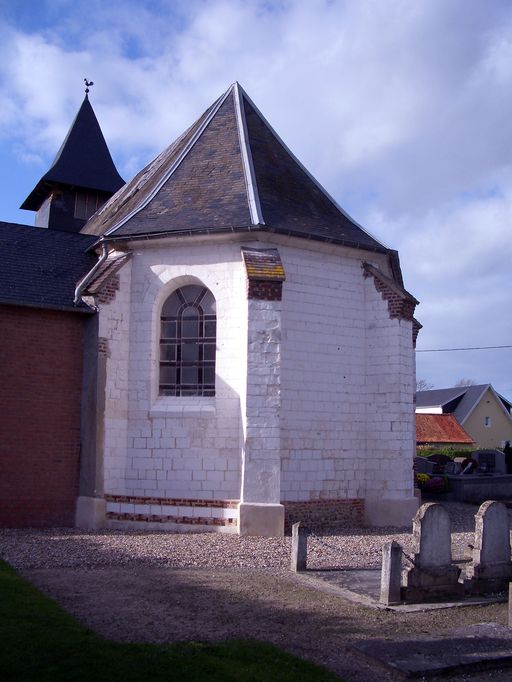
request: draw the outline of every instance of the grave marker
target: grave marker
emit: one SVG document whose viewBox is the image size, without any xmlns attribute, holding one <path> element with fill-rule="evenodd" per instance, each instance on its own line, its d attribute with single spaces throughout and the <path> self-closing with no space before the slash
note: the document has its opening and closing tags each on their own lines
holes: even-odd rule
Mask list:
<svg viewBox="0 0 512 682">
<path fill-rule="evenodd" d="M 475 538 L 472 563 L 467 571 L 468 581 L 466 585 L 469 592 L 476 593 L 507 590 L 508 582 L 512 579 L 512 569 L 509 520 L 507 508 L 502 503 L 495 501 L 486 501 L 480 507 L 475 517 Z"/>
<path fill-rule="evenodd" d="M 299 522 L 292 525 L 292 540 L 291 563 L 291 570 L 297 572 L 306 570 L 307 558 L 307 534 Z"/>
<path fill-rule="evenodd" d="M 407 601 L 423 601 L 445 597 L 449 598 L 463 595 L 463 586 L 458 580 L 460 573 L 460 569 L 452 564 L 450 519 L 445 509 L 439 503 L 426 503 L 420 507 L 413 521 L 413 534 L 416 550 L 414 557 L 414 566 L 405 570 L 403 575 L 404 591 L 404 596 Z"/>
<path fill-rule="evenodd" d="M 380 593 L 380 602 L 387 605 L 397 604 L 401 602 L 401 581 L 402 559 L 402 548 L 395 540 L 384 544 L 382 552 L 381 586 Z"/>
</svg>

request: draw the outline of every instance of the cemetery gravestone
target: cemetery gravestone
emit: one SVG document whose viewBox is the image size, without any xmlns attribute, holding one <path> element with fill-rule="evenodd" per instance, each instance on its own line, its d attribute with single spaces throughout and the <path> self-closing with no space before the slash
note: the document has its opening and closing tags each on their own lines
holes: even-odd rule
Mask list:
<svg viewBox="0 0 512 682">
<path fill-rule="evenodd" d="M 406 601 L 424 601 L 446 597 L 455 597 L 463 595 L 463 584 L 459 582 L 460 569 L 452 564 L 450 519 L 445 509 L 439 503 L 426 503 L 421 506 L 413 521 L 413 533 L 416 550 L 414 557 L 414 566 L 406 569 L 403 575 L 403 596 Z"/>
<path fill-rule="evenodd" d="M 401 579 L 402 557 L 402 548 L 396 541 L 392 541 L 385 544 L 383 548 L 381 579 L 380 602 L 387 605 L 396 604 L 401 603 Z"/>
<path fill-rule="evenodd" d="M 507 509 L 504 504 L 496 501 L 486 501 L 480 507 L 475 517 L 475 542 L 472 565 L 467 570 L 468 581 L 466 587 L 471 593 L 480 593 L 492 591 L 499 591 L 507 589 L 508 582 L 512 579 L 512 569 L 509 518 Z"/>
<path fill-rule="evenodd" d="M 299 522 L 292 525 L 292 540 L 291 563 L 290 567 L 292 571 L 297 572 L 306 570 L 307 562 L 307 535 L 303 528 L 302 530 L 300 522 Z"/>
</svg>

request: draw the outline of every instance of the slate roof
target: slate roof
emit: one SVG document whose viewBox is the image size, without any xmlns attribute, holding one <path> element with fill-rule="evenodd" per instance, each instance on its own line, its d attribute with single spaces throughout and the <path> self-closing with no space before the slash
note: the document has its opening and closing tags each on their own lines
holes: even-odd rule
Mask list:
<svg viewBox="0 0 512 682">
<path fill-rule="evenodd" d="M 95 190 L 113 194 L 124 185 L 124 181 L 119 174 L 114 164 L 98 122 L 87 95 L 82 104 L 56 157 L 47 173 L 43 176 L 21 206 L 22 209 L 33 210 L 37 211 L 55 183 Z"/>
<path fill-rule="evenodd" d="M 492 391 L 496 397 L 503 405 L 506 412 L 510 415 L 511 403 L 502 396 L 497 393 L 490 384 L 485 384 L 481 385 L 475 385 L 423 391 L 416 392 L 416 408 L 442 407 L 444 412 L 453 414 L 460 424 L 464 424 L 467 419 L 484 394 L 488 389 Z"/>
<path fill-rule="evenodd" d="M 416 407 L 439 407 L 459 398 L 461 398 L 467 389 L 467 387 L 453 387 L 453 388 L 426 390 L 427 391 L 418 391 L 416 394 Z"/>
<path fill-rule="evenodd" d="M 432 443 L 473 444 L 474 441 L 458 422 L 454 415 L 450 414 L 416 414 L 416 439 L 417 443 Z"/>
<path fill-rule="evenodd" d="M 10 223 L 0 222 L 0 303 L 83 312 L 92 312 L 84 303 L 77 306 L 73 304 L 75 284 L 90 270 L 97 261 L 95 254 L 86 250 L 97 240 L 89 235 L 63 232 Z"/>
<path fill-rule="evenodd" d="M 348 216 L 344 212 L 291 153 L 252 102 L 239 84 L 235 83 L 184 133 L 103 206 L 83 228 L 83 232 L 113 239 L 241 231 L 266 231 L 337 243 L 384 253 L 392 253 Z"/>
</svg>

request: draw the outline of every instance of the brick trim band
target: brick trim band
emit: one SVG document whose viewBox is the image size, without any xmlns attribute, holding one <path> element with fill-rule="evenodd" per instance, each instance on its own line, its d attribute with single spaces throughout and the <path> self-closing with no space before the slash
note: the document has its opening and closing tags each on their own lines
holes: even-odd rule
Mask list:
<svg viewBox="0 0 512 682">
<path fill-rule="evenodd" d="M 250 279 L 248 281 L 248 287 L 247 291 L 248 299 L 256 300 L 275 301 L 282 301 L 282 282 L 266 281 L 261 281 Z"/>
<path fill-rule="evenodd" d="M 337 500 L 317 500 L 298 502 L 284 502 L 285 512 L 285 530 L 290 530 L 292 525 L 297 522 L 301 522 L 308 528 L 312 530 L 324 530 L 330 528 L 336 528 L 345 526 L 350 523 L 359 526 L 363 525 L 365 504 L 363 499 L 353 498 Z"/>
<path fill-rule="evenodd" d="M 186 507 L 205 507 L 214 508 L 233 509 L 237 508 L 238 500 L 211 500 L 183 498 L 169 498 L 151 497 L 133 496 L 109 494 L 105 494 L 105 502 L 135 504 L 145 504 L 162 505 Z"/>
<path fill-rule="evenodd" d="M 105 517 L 109 520 L 129 521 L 159 523 L 169 523 L 206 526 L 237 526 L 237 519 L 233 518 L 219 518 L 203 517 L 181 516 L 133 513 L 107 512 Z"/>
<path fill-rule="evenodd" d="M 246 270 L 248 283 L 247 292 L 248 299 L 272 301 L 281 301 L 282 297 L 282 282 L 286 279 L 284 269 L 279 252 L 276 248 L 268 249 L 254 249 L 246 247 L 242 247 L 241 251 Z"/>
<path fill-rule="evenodd" d="M 390 319 L 394 318 L 408 320 L 413 320 L 414 311 L 418 302 L 412 295 L 381 272 L 375 267 L 367 263 L 362 263 L 363 273 L 365 278 L 372 277 L 376 289 L 387 303 Z"/>
<path fill-rule="evenodd" d="M 115 298 L 116 294 L 119 290 L 120 284 L 120 278 L 118 274 L 113 274 L 103 285 L 95 294 L 96 299 L 98 303 L 105 304 L 112 302 Z"/>
</svg>

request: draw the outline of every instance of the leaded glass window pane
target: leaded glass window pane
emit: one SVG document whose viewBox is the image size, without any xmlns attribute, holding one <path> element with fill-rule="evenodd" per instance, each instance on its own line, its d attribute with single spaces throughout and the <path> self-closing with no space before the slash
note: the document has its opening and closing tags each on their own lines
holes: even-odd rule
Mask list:
<svg viewBox="0 0 512 682">
<path fill-rule="evenodd" d="M 199 362 L 199 343 L 183 343 L 181 347 L 182 353 L 182 361 L 187 362 Z"/>
<path fill-rule="evenodd" d="M 211 292 L 205 287 L 198 285 L 189 285 L 176 290 L 163 304 L 161 316 L 160 359 L 160 394 L 179 396 L 215 396 L 215 368 L 216 334 L 215 300 Z"/>
</svg>

